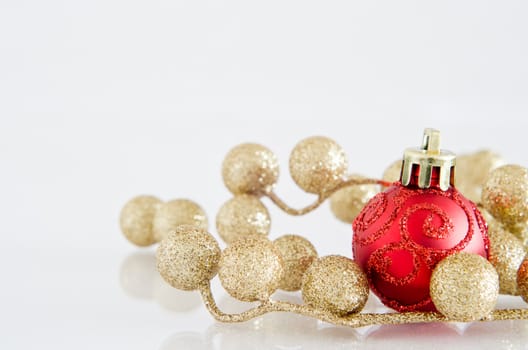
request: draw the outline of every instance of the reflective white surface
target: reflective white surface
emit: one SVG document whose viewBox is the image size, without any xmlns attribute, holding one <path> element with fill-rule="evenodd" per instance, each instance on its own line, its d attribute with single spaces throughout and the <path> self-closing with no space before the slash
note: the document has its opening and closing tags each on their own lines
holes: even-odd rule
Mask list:
<svg viewBox="0 0 528 350">
<path fill-rule="evenodd" d="M 441 324 L 377 327 L 355 330 L 334 327 L 290 314 L 271 314 L 246 324 L 226 325 L 214 322 L 195 293 L 177 292 L 161 282 L 153 267 L 153 248 L 139 249 L 129 244 L 118 230 L 118 214 L 125 201 L 138 194 L 153 194 L 164 200 L 189 197 L 202 205 L 208 213 L 213 235 L 216 210 L 231 197 L 221 181 L 220 168 L 224 154 L 239 142 L 256 142 L 266 145 L 279 156 L 281 171 L 277 192 L 294 207 L 301 207 L 315 199 L 297 188 L 288 174 L 288 153 L 302 137 L 325 134 L 341 144 L 349 157 L 350 172 L 376 177 L 409 146 L 418 146 L 425 126 L 442 130 L 443 147 L 459 153 L 488 147 L 502 154 L 507 161 L 528 166 L 526 143 L 528 104 L 528 47 L 526 43 L 528 3 L 522 0 L 421 2 L 417 1 L 271 1 L 95 0 L 1 0 L 0 7 L 0 349 L 261 349 L 359 348 L 422 349 L 523 349 L 527 339 L 527 322 L 474 323 L 466 326 Z M 312 241 L 321 255 L 334 254 L 351 255 L 351 228 L 334 219 L 327 205 L 302 218 L 287 217 L 264 199 L 272 218 L 271 239 L 286 233 L 302 234 Z M 242 307 L 224 294 L 216 280 L 213 284 L 221 306 L 231 311 Z M 519 299 L 506 298 L 501 304 L 523 305 Z M 298 298 L 299 295 L 281 294 L 277 297 Z M 368 306 L 376 309 L 375 299 Z"/>
</svg>

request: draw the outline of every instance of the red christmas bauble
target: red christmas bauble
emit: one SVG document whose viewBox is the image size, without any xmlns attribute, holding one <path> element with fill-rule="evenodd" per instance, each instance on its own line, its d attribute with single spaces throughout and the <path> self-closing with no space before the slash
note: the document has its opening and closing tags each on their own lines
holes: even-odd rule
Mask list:
<svg viewBox="0 0 528 350">
<path fill-rule="evenodd" d="M 425 188 L 407 187 L 398 182 L 384 192 L 380 193 L 368 202 L 353 223 L 353 251 L 355 259 L 365 272 L 368 278 L 371 290 L 378 296 L 385 305 L 398 311 L 436 311 L 429 292 L 429 283 L 432 272 L 437 263 L 450 254 L 461 251 L 478 254 L 488 259 L 489 241 L 487 234 L 487 226 L 480 212 L 473 203 L 461 195 L 457 189 L 452 187 L 444 191 L 438 188 Z"/>
</svg>

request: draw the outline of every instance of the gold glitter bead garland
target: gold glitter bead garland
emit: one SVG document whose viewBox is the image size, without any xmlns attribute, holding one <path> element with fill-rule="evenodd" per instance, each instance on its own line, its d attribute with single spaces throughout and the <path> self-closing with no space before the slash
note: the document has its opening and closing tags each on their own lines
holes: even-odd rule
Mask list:
<svg viewBox="0 0 528 350">
<path fill-rule="evenodd" d="M 497 273 L 492 265 L 485 259 L 479 255 L 466 253 L 456 253 L 443 259 L 435 268 L 431 277 L 430 287 L 431 297 L 436 308 L 449 319 L 464 322 L 474 321 L 479 320 L 491 313 L 496 304 L 499 292 L 499 279 Z"/>
<path fill-rule="evenodd" d="M 183 290 L 195 290 L 215 276 L 218 270 L 218 265 L 220 258 L 220 249 L 216 240 L 206 231 L 198 227 L 187 225 L 182 225 L 170 232 L 164 240 L 162 240 L 157 250 L 157 269 L 165 281 L 175 288 Z"/>
<path fill-rule="evenodd" d="M 350 186 L 342 188 L 334 193 L 330 198 L 330 208 L 334 215 L 340 220 L 346 223 L 352 223 L 355 218 L 363 208 L 368 201 L 378 193 L 379 193 L 381 189 L 380 185 L 372 184 L 366 185 Z M 360 180 L 365 178 L 362 176 L 352 175 L 348 178 Z"/>
<path fill-rule="evenodd" d="M 219 236 L 228 244 L 232 243 L 238 239 L 250 236 L 268 236 L 271 223 L 270 215 L 267 209 L 257 196 L 249 195 L 237 195 L 225 203 L 220 209 L 216 218 L 216 226 Z"/>
<path fill-rule="evenodd" d="M 345 315 L 360 312 L 364 306 L 368 298 L 369 290 L 367 279 L 365 275 L 358 265 L 352 260 L 342 256 L 334 255 L 330 255 L 318 259 L 309 267 L 304 276 L 302 284 L 302 296 L 304 301 L 309 305 L 317 309 L 328 311 L 337 315 Z"/>
<path fill-rule="evenodd" d="M 318 254 L 314 246 L 304 237 L 296 235 L 285 235 L 276 239 L 273 244 L 281 256 L 283 261 L 284 272 L 281 280 L 279 286 L 280 289 L 288 291 L 296 291 L 301 288 L 303 276 L 314 260 L 317 259 Z"/>
<path fill-rule="evenodd" d="M 192 201 L 187 199 L 177 199 L 166 202 L 160 205 L 153 218 L 152 227 L 152 231 L 156 242 L 160 241 L 167 236 L 169 232 L 176 229 L 180 225 L 192 225 L 207 230 L 208 228 L 208 220 L 205 212 L 199 205 Z"/>
<path fill-rule="evenodd" d="M 520 224 L 526 225 L 528 218 L 528 169 L 517 165 L 506 165 L 493 170 L 487 177 L 482 193 L 482 205 L 496 218 L 500 221 L 508 228 L 514 228 Z"/>
<path fill-rule="evenodd" d="M 152 230 L 152 223 L 155 213 L 163 202 L 157 198 L 152 196 L 142 195 L 134 198 L 127 202 L 123 208 L 120 215 L 120 222 L 121 230 L 126 238 L 132 243 L 138 246 L 148 246 L 153 244 L 156 242 Z"/>
<path fill-rule="evenodd" d="M 237 146 L 230 150 L 223 161 L 222 170 L 222 177 L 227 188 L 235 195 L 242 194 L 248 194 L 261 195 L 271 190 L 277 181 L 279 174 L 279 168 L 277 158 L 270 150 L 263 146 L 251 143 L 245 143 Z"/>
<path fill-rule="evenodd" d="M 343 149 L 333 140 L 325 137 L 318 136 L 305 139 L 296 145 L 291 153 L 289 161 L 289 166 L 291 175 L 295 183 L 305 191 L 310 193 L 319 194 L 332 189 L 342 182 L 348 167 L 347 157 Z"/>
<path fill-rule="evenodd" d="M 276 290 L 279 286 L 283 272 L 283 262 L 279 252 L 267 238 L 261 237 L 246 237 L 238 240 L 225 249 L 222 253 L 220 261 L 219 278 L 221 283 L 224 288 L 230 295 L 239 300 L 248 302 L 260 300 L 267 300 Z"/>
<path fill-rule="evenodd" d="M 485 183 L 487 177 L 490 172 L 505 163 L 503 159 L 498 155 L 488 150 L 482 150 L 480 151 L 469 154 L 458 155 L 456 162 L 456 170 L 455 174 L 456 178 L 456 187 L 461 193 L 469 199 L 475 202 L 479 202 L 481 198 L 482 188 Z"/>
</svg>

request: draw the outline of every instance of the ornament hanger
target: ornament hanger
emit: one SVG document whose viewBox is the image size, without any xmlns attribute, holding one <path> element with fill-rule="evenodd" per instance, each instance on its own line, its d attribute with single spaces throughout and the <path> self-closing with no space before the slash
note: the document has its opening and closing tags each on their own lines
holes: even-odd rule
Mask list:
<svg viewBox="0 0 528 350">
<path fill-rule="evenodd" d="M 502 160 L 488 151 L 458 158 L 457 183 L 472 200 L 481 201 L 478 205 L 466 198 L 455 186 L 455 154 L 440 149 L 440 132 L 426 128 L 421 148 L 407 149 L 401 162 L 394 163 L 381 180 L 346 174 L 348 164 L 345 152 L 336 142 L 325 137 L 312 137 L 299 142 L 291 153 L 289 167 L 293 180 L 302 190 L 318 195 L 315 202 L 301 209 L 291 208 L 273 192 L 279 173 L 277 158 L 269 149 L 256 144 L 242 144 L 232 149 L 223 161 L 222 174 L 226 186 L 234 196 L 221 207 L 215 220 L 218 233 L 228 246 L 222 252 L 216 239 L 207 231 L 208 221 L 202 208 L 191 200 L 179 199 L 164 203 L 153 196 L 138 196 L 127 203 L 121 213 L 120 224 L 125 237 L 139 247 L 158 243 L 157 267 L 162 277 L 176 289 L 200 291 L 205 306 L 215 319 L 222 322 L 243 322 L 270 312 L 292 312 L 337 325 L 352 327 L 375 325 L 455 321 L 462 322 L 528 319 L 528 309 L 495 310 L 498 294 L 520 295 L 528 303 L 528 261 L 526 257 L 528 238 L 528 170 L 516 165 L 499 166 Z M 336 255 L 318 257 L 315 246 L 299 235 L 284 235 L 271 242 L 267 237 L 270 227 L 270 216 L 261 199 L 264 195 L 289 215 L 305 215 L 330 198 L 332 210 L 340 220 L 353 224 L 353 259 Z M 228 314 L 219 309 L 212 294 L 210 282 L 217 274 L 224 289 L 237 300 L 248 302 L 258 301 L 258 305 L 242 313 Z M 361 313 L 370 291 L 374 292 L 385 305 L 397 311 L 392 313 Z M 272 300 L 271 295 L 278 289 L 292 291 L 301 290 L 304 304 Z"/>
</svg>

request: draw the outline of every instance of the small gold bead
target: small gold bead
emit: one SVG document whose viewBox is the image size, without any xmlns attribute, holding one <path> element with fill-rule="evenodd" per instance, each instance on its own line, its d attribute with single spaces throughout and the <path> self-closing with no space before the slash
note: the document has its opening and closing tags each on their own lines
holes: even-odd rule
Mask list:
<svg viewBox="0 0 528 350">
<path fill-rule="evenodd" d="M 216 218 L 216 222 L 217 232 L 224 241 L 229 244 L 240 238 L 255 235 L 268 235 L 270 229 L 271 221 L 269 213 L 267 209 L 258 197 L 250 195 L 238 195 L 225 203 L 220 209 Z"/>
<path fill-rule="evenodd" d="M 456 253 L 443 259 L 434 269 L 431 277 L 430 286 L 430 292 L 432 300 L 437 309 L 450 320 L 454 321 L 467 322 L 479 320 L 488 315 L 494 308 L 496 304 L 499 292 L 499 280 L 498 275 L 493 266 L 484 258 L 476 254 L 462 253 Z"/>
<path fill-rule="evenodd" d="M 500 294 L 518 295 L 517 286 L 517 272 L 521 263 L 522 263 L 526 254 L 525 248 L 520 240 L 512 234 L 501 227 L 498 222 L 493 222 L 489 224 L 488 234 L 490 239 L 490 251 L 489 260 L 495 268 L 499 276 Z"/>
<path fill-rule="evenodd" d="M 160 241 L 166 237 L 170 231 L 174 230 L 180 225 L 193 225 L 199 228 L 206 230 L 208 229 L 208 221 L 205 211 L 196 203 L 187 199 L 176 199 L 162 204 L 156 213 L 153 220 L 153 233 L 156 241 Z"/>
<path fill-rule="evenodd" d="M 488 150 L 482 150 L 475 153 L 457 156 L 456 165 L 456 179 L 455 183 L 458 190 L 467 198 L 474 202 L 479 202 L 481 197 L 482 188 L 490 171 L 504 164 L 504 160 L 496 154 Z"/>
<path fill-rule="evenodd" d="M 307 269 L 317 257 L 317 252 L 314 246 L 306 238 L 296 235 L 285 235 L 276 239 L 273 243 L 281 255 L 284 265 L 284 271 L 283 276 L 280 282 L 279 288 L 288 291 L 296 291 L 301 288 L 303 275 Z"/>
<path fill-rule="evenodd" d="M 283 272 L 283 262 L 280 254 L 271 242 L 265 237 L 254 236 L 239 239 L 224 250 L 222 253 L 220 261 L 219 278 L 222 285 L 227 292 L 233 297 L 239 300 L 248 302 L 260 300 L 265 301 L 275 292 L 279 285 Z"/>
<path fill-rule="evenodd" d="M 519 294 L 521 295 L 524 301 L 528 303 L 528 258 L 525 258 L 518 271 L 517 276 L 517 281 Z"/>
<path fill-rule="evenodd" d="M 528 172 L 526 168 L 516 165 L 505 165 L 492 171 L 488 176 L 482 191 L 482 204 L 493 216 L 504 224 L 508 229 L 528 220 Z"/>
<path fill-rule="evenodd" d="M 158 209 L 162 204 L 162 201 L 155 197 L 143 195 L 134 198 L 127 202 L 123 208 L 120 215 L 120 223 L 121 229 L 126 238 L 132 243 L 138 246 L 148 246 L 153 244 L 157 241 L 154 238 L 152 230 L 153 219 Z"/>
<path fill-rule="evenodd" d="M 218 270 L 218 264 L 221 252 L 218 243 L 207 231 L 196 226 L 188 225 L 180 225 L 174 230 L 170 232 L 166 238 L 162 240 L 157 250 L 157 268 L 160 274 L 167 283 L 178 289 L 185 290 L 194 290 L 199 288 L 204 282 L 208 281 L 214 277 Z"/>
<path fill-rule="evenodd" d="M 378 193 L 380 192 L 380 185 L 370 185 L 354 185 L 342 188 L 333 194 L 330 198 L 330 207 L 334 215 L 340 220 L 346 223 L 352 223 L 355 218 L 363 208 L 368 201 Z M 364 177 L 358 175 L 354 175 L 350 178 L 357 179 L 363 179 Z"/>
<path fill-rule="evenodd" d="M 275 154 L 265 147 L 257 144 L 247 143 L 236 146 L 230 150 L 223 161 L 222 170 L 223 181 L 226 186 L 234 195 L 243 194 L 248 194 L 261 195 L 272 189 L 278 180 L 279 172 L 279 166 Z"/>
<path fill-rule="evenodd" d="M 383 181 L 392 182 L 400 181 L 401 173 L 402 161 L 401 159 L 392 163 L 384 172 L 382 176 Z"/>
<path fill-rule="evenodd" d="M 320 258 L 313 262 L 304 275 L 302 286 L 302 297 L 305 302 L 312 307 L 342 316 L 349 314 L 360 312 L 364 306 L 368 298 L 369 290 L 366 276 L 357 264 L 352 260 L 342 256 L 331 255 Z"/>
<path fill-rule="evenodd" d="M 342 148 L 334 140 L 324 137 L 317 136 L 305 139 L 299 142 L 295 147 L 290 155 L 289 164 L 290 172 L 293 179 L 297 185 L 307 192 L 316 194 L 320 194 L 335 187 L 342 182 L 348 166 L 346 154 Z"/>
</svg>

